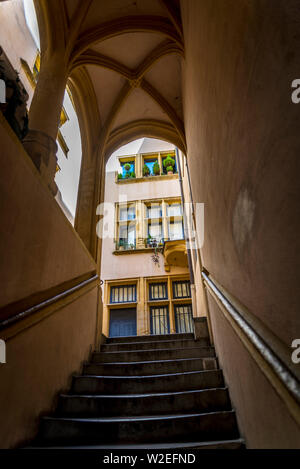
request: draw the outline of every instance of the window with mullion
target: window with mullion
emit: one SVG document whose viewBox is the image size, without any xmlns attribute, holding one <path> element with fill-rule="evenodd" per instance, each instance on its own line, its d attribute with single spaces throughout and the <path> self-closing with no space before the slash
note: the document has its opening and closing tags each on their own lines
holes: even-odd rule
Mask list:
<svg viewBox="0 0 300 469">
<path fill-rule="evenodd" d="M 169 221 L 168 228 L 169 240 L 177 240 L 184 239 L 183 227 L 183 223 L 182 220 L 177 220 L 175 221 Z"/>
<path fill-rule="evenodd" d="M 126 175 L 132 173 L 130 172 L 135 172 L 135 161 L 130 161 L 126 162 L 121 162 L 122 173 L 123 177 L 126 177 Z M 126 165 L 128 164 L 130 165 L 130 169 L 128 170 L 125 169 L 125 165 Z"/>
<path fill-rule="evenodd" d="M 126 246 L 136 245 L 136 227 L 134 222 L 130 222 L 129 224 L 121 225 L 120 224 L 119 231 L 119 243 Z"/>
<path fill-rule="evenodd" d="M 134 220 L 136 217 L 136 215 L 135 204 L 132 204 L 128 206 L 121 206 L 119 210 L 119 219 L 122 221 L 130 220 Z"/>
<path fill-rule="evenodd" d="M 149 285 L 149 299 L 152 300 L 157 300 L 168 299 L 167 283 L 165 282 L 161 283 L 153 283 Z"/>
<path fill-rule="evenodd" d="M 135 284 L 133 285 L 128 285 L 112 286 L 111 288 L 110 299 L 110 303 L 121 303 L 136 302 L 136 286 Z"/>
<path fill-rule="evenodd" d="M 154 221 L 150 220 L 152 221 L 148 223 L 148 236 L 150 236 L 158 241 L 160 241 L 162 238 L 162 224 L 163 223 Z"/>
<path fill-rule="evenodd" d="M 150 333 L 154 335 L 170 334 L 169 311 L 167 306 L 159 306 L 157 307 L 151 307 L 150 312 Z"/>
<path fill-rule="evenodd" d="M 174 307 L 175 319 L 176 332 L 179 333 L 188 333 L 193 332 L 194 328 L 193 327 L 192 310 L 192 306 L 190 305 L 178 305 Z"/>
<path fill-rule="evenodd" d="M 167 206 L 167 216 L 182 216 L 182 204 L 178 202 L 174 203 L 169 203 Z"/>
<path fill-rule="evenodd" d="M 147 218 L 151 219 L 152 218 L 161 218 L 162 216 L 162 207 L 160 203 L 154 203 L 147 206 Z"/>
<path fill-rule="evenodd" d="M 190 298 L 191 296 L 190 282 L 188 280 L 186 281 L 174 281 L 173 284 L 173 298 L 175 299 L 186 298 Z"/>
</svg>

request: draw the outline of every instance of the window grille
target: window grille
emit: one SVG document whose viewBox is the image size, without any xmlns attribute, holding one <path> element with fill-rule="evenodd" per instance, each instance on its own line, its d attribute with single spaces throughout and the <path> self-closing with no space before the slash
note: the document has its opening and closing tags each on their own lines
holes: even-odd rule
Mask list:
<svg viewBox="0 0 300 469">
<path fill-rule="evenodd" d="M 136 285 L 124 285 L 120 286 L 115 286 L 111 287 L 110 302 L 111 303 L 119 303 L 136 302 Z"/>
<path fill-rule="evenodd" d="M 150 330 L 151 334 L 155 335 L 168 334 L 170 333 L 170 329 L 169 318 L 168 308 L 167 306 L 165 307 L 151 307 L 150 312 Z"/>
<path fill-rule="evenodd" d="M 192 306 L 190 305 L 178 305 L 176 306 L 175 307 L 175 320 L 176 332 L 179 333 L 189 333 L 194 331 L 193 325 L 192 312 Z"/>
<path fill-rule="evenodd" d="M 167 284 L 168 283 L 154 283 L 149 285 L 149 299 L 152 300 L 164 299 L 168 299 Z"/>
<path fill-rule="evenodd" d="M 191 296 L 190 282 L 188 280 L 186 281 L 174 281 L 173 284 L 173 295 L 174 299 L 183 298 L 190 298 Z"/>
</svg>

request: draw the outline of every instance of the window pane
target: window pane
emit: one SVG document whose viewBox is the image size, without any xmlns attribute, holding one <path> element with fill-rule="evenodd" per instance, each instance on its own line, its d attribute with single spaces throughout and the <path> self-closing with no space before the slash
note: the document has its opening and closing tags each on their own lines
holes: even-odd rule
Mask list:
<svg viewBox="0 0 300 469">
<path fill-rule="evenodd" d="M 183 239 L 183 225 L 181 220 L 179 221 L 173 221 L 169 222 L 169 239 L 172 240 Z"/>
<path fill-rule="evenodd" d="M 131 244 L 135 245 L 136 239 L 136 229 L 135 224 L 132 224 L 132 223 L 128 225 L 122 225 L 120 226 L 119 235 L 119 240 L 123 242 L 125 244 Z"/>
<path fill-rule="evenodd" d="M 129 161 L 131 162 L 123 162 L 121 163 L 122 173 L 123 177 L 127 176 L 125 175 L 127 174 L 135 171 L 135 162 L 133 161 Z M 130 169 L 128 171 L 125 169 L 125 165 L 128 165 L 126 164 L 130 164 Z"/>
<path fill-rule="evenodd" d="M 120 207 L 120 220 L 131 220 L 135 219 L 135 205 L 131 205 L 127 207 Z"/>
<path fill-rule="evenodd" d="M 111 291 L 110 300 L 111 303 L 134 302 L 136 301 L 136 285 L 126 285 L 122 286 L 117 286 L 111 287 Z"/>
<path fill-rule="evenodd" d="M 145 165 L 149 168 L 150 172 L 150 175 L 153 175 L 154 174 L 153 169 L 154 164 L 159 161 L 156 159 L 158 158 L 153 158 L 155 159 L 144 159 L 144 165 Z"/>
<path fill-rule="evenodd" d="M 152 204 L 149 206 L 147 206 L 147 218 L 160 218 L 162 215 L 162 209 L 161 204 Z"/>
<path fill-rule="evenodd" d="M 192 306 L 190 305 L 182 305 L 180 306 L 175 306 L 175 316 L 176 332 L 179 333 L 184 333 L 193 332 Z"/>
<path fill-rule="evenodd" d="M 150 324 L 151 334 L 168 334 L 170 330 L 169 324 L 169 320 L 168 307 L 160 307 L 156 308 L 151 308 L 150 313 Z"/>
<path fill-rule="evenodd" d="M 150 284 L 149 287 L 149 296 L 150 300 L 162 299 L 166 299 L 168 298 L 167 291 L 167 283 L 162 283 L 158 284 Z"/>
<path fill-rule="evenodd" d="M 150 235 L 152 237 L 157 239 L 161 239 L 162 235 L 162 224 L 160 223 L 154 222 L 150 222 L 148 225 L 148 235 Z"/>
<path fill-rule="evenodd" d="M 175 299 L 178 298 L 184 298 L 191 297 L 190 282 L 188 281 L 175 281 L 177 282 L 173 282 L 173 294 Z"/>
<path fill-rule="evenodd" d="M 167 216 L 181 216 L 182 214 L 182 207 L 180 203 L 176 203 L 172 204 L 169 204 L 167 207 Z"/>
</svg>

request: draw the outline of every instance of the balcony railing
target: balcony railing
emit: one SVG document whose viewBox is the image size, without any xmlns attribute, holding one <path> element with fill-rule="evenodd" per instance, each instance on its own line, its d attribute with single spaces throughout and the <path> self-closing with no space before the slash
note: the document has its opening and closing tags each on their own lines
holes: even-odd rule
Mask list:
<svg viewBox="0 0 300 469">
<path fill-rule="evenodd" d="M 179 236 L 175 238 L 172 237 L 168 238 L 159 238 L 150 237 L 133 242 L 135 243 L 130 243 L 126 241 L 120 240 L 115 243 L 115 251 L 129 251 L 133 250 L 154 249 L 163 249 L 165 242 L 170 241 L 181 241 L 185 238 Z"/>
</svg>

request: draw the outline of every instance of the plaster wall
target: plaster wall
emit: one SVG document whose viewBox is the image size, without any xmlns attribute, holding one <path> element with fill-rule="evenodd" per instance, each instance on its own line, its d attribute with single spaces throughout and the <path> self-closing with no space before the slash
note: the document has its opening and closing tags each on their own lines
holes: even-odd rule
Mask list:
<svg viewBox="0 0 300 469">
<path fill-rule="evenodd" d="M 245 0 L 216 0 L 212 2 L 192 0 L 181 1 L 185 41 L 184 92 L 184 108 L 187 148 L 194 202 L 205 202 L 205 237 L 202 253 L 203 264 L 213 277 L 265 324 L 289 350 L 292 340 L 300 336 L 299 297 L 299 149 L 299 107 L 291 102 L 291 82 L 300 75 L 300 40 L 299 36 L 300 10 L 298 0 L 258 0 L 250 2 Z M 214 323 L 214 338 L 237 411 L 242 430 L 250 447 L 295 446 L 299 433 L 281 401 L 276 398 L 270 385 L 264 380 L 239 341 L 222 322 L 216 307 L 211 305 L 211 312 Z"/>
<path fill-rule="evenodd" d="M 1 222 L 0 239 L 0 256 L 1 260 L 0 273 L 1 290 L 0 301 L 0 307 L 25 298 L 90 272 L 96 269 L 94 261 L 44 183 L 29 157 L 0 113 L 1 160 L 2 164 L 0 182 L 0 218 Z"/>
<path fill-rule="evenodd" d="M 6 342 L 6 364 L 0 364 L 0 412 L 1 416 L 0 435 L 0 448 L 10 448 L 28 443 L 37 433 L 40 416 L 54 411 L 56 402 L 55 397 L 62 391 L 66 392 L 70 387 L 72 374 L 80 372 L 83 361 L 88 360 L 91 350 L 94 345 L 96 322 L 97 289 L 95 288 L 70 304 L 55 312 L 37 324 L 15 336 Z"/>
<path fill-rule="evenodd" d="M 23 0 L 12 0 L 4 2 L 0 2 L 0 22 L 1 26 L 0 31 L 0 44 L 12 65 L 20 75 L 20 78 L 29 96 L 28 107 L 29 107 L 33 94 L 33 89 L 30 85 L 21 65 L 20 58 L 26 60 L 30 68 L 32 69 L 36 58 L 37 48 L 26 23 L 25 15 L 24 11 Z"/>
<path fill-rule="evenodd" d="M 180 188 L 178 179 L 168 180 L 146 181 L 134 183 L 115 183 L 115 171 L 106 171 L 105 190 L 105 195 L 104 200 L 107 205 L 105 210 L 112 210 L 112 216 L 109 216 L 110 232 L 114 233 L 115 215 L 115 204 L 119 202 L 154 199 L 159 198 L 180 197 Z M 154 265 L 151 256 L 152 252 L 146 253 L 134 253 L 114 255 L 115 244 L 113 238 L 105 235 L 102 244 L 102 252 L 101 279 L 106 280 L 142 277 L 157 276 L 166 274 L 164 267 L 164 257 L 160 254 L 160 266 Z M 188 272 L 188 268 L 178 267 L 171 267 L 170 274 L 179 274 Z M 113 168 L 117 171 L 119 167 L 117 156 L 112 156 L 109 162 L 109 168 Z"/>
</svg>

